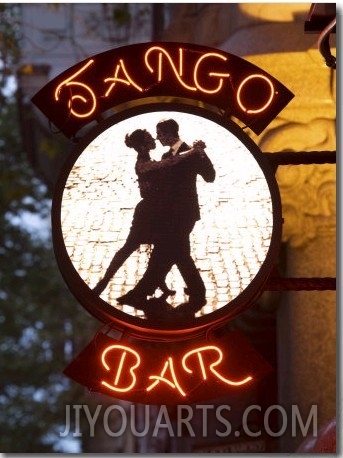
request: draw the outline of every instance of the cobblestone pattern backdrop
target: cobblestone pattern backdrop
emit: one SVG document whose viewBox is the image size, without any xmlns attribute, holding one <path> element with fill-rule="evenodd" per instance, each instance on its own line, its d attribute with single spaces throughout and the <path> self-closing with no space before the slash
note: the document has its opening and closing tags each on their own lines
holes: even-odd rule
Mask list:
<svg viewBox="0 0 343 458">
<path fill-rule="evenodd" d="M 208 313 L 225 305 L 240 294 L 251 282 L 265 259 L 270 243 L 273 221 L 270 193 L 262 171 L 251 153 L 231 133 L 214 123 L 192 115 L 178 113 L 174 116 L 182 127 L 188 123 L 187 133 L 181 137 L 190 144 L 197 139 L 203 139 L 207 146 L 206 151 L 216 170 L 216 181 L 208 184 L 198 177 L 198 192 L 202 219 L 197 222 L 191 236 L 192 255 L 206 285 L 207 304 L 199 313 Z M 161 118 L 170 117 L 170 113 L 165 114 L 143 115 L 111 127 L 93 141 L 76 161 L 67 181 L 64 192 L 61 218 L 65 245 L 76 270 L 89 287 L 93 288 L 102 277 L 114 254 L 124 243 L 129 231 L 134 209 L 140 198 L 134 167 L 136 156 L 135 151 L 126 147 L 124 143 L 125 134 L 139 128 L 146 128 L 155 136 L 155 125 Z M 133 288 L 146 269 L 151 247 L 143 244 L 117 272 L 101 295 L 104 300 L 118 309 L 133 315 L 144 316 L 141 312 L 129 306 L 120 306 L 115 299 Z M 178 293 L 168 300 L 174 306 L 188 299 L 183 290 L 185 285 L 175 265 L 167 276 L 167 285 Z M 158 161 L 165 149 L 159 145 L 153 154 Z"/>
</svg>

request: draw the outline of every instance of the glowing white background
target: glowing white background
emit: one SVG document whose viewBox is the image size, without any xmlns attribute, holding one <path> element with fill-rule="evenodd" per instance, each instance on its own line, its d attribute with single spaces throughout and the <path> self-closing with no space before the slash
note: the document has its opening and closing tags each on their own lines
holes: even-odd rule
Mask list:
<svg viewBox="0 0 343 458">
<path fill-rule="evenodd" d="M 145 128 L 155 137 L 157 124 L 161 119 L 174 118 L 180 126 L 180 137 L 190 145 L 196 140 L 205 140 L 206 151 L 216 170 L 215 183 L 207 183 L 198 177 L 198 193 L 202 220 L 197 222 L 191 236 L 192 255 L 205 283 L 207 291 L 207 304 L 199 314 L 206 314 L 221 307 L 236 298 L 251 282 L 259 270 L 269 248 L 273 223 L 271 196 L 264 174 L 250 151 L 230 132 L 212 121 L 192 114 L 160 111 L 136 116 L 118 123 L 105 131 L 90 143 L 77 160 L 67 180 L 63 196 L 61 218 L 64 241 L 71 261 L 82 278 L 92 289 L 102 277 L 112 257 L 125 241 L 131 224 L 134 208 L 141 198 L 134 170 L 137 155 L 134 150 L 126 147 L 124 141 L 125 135 L 139 128 Z M 108 303 L 127 313 L 144 317 L 143 313 L 127 306 L 119 306 L 114 299 L 132 288 L 145 270 L 148 259 L 149 247 L 143 244 L 140 250 L 133 254 L 115 275 L 101 296 Z M 174 307 L 188 298 L 183 293 L 184 283 L 175 265 L 167 277 L 167 285 L 178 291 L 176 295 L 168 300 Z M 158 160 L 168 148 L 164 147 L 157 141 L 155 150 L 151 151 L 151 158 Z"/>
</svg>

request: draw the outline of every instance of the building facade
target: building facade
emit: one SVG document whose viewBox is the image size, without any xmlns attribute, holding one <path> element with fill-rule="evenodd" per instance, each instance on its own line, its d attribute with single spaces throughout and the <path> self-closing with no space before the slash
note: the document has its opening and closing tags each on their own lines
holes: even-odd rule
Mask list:
<svg viewBox="0 0 343 458">
<path fill-rule="evenodd" d="M 336 55 L 335 33 L 333 27 L 323 35 L 336 16 L 335 4 L 282 3 L 200 4 L 167 4 L 153 8 L 152 4 L 123 4 L 123 9 L 110 4 L 21 4 L 23 29 L 21 46 L 22 60 L 17 72 L 23 112 L 32 112 L 29 99 L 37 90 L 62 71 L 91 55 L 124 45 L 155 40 L 184 42 L 210 46 L 244 58 L 262 68 L 278 79 L 295 94 L 295 98 L 259 136 L 250 134 L 263 152 L 328 152 L 336 150 L 336 69 L 325 62 L 322 43 L 326 39 L 326 51 Z M 239 396 L 235 399 L 214 399 L 213 404 L 235 406 L 231 421 L 238 427 L 241 416 L 248 405 L 282 405 L 290 418 L 293 405 L 297 405 L 305 420 L 313 405 L 318 406 L 318 428 L 336 418 L 336 292 L 314 288 L 306 290 L 293 290 L 265 293 L 256 306 L 237 319 L 235 324 L 275 368 L 274 374 L 260 384 L 250 397 Z M 283 244 L 280 268 L 286 277 L 324 278 L 336 276 L 336 169 L 333 163 L 312 164 L 279 166 L 276 176 L 281 194 L 283 218 Z M 147 452 L 252 451 L 294 453 L 304 440 L 301 432 L 294 434 L 289 424 L 284 434 L 254 438 L 208 437 L 191 436 L 187 430 L 180 439 L 161 437 L 147 439 L 126 438 L 125 450 Z M 23 133 L 30 158 L 39 175 L 53 188 L 57 171 L 71 146 L 48 129 L 47 121 L 36 111 L 33 124 L 23 123 Z M 62 146 L 48 159 L 45 146 L 56 143 Z M 201 416 L 193 419 L 194 430 L 201 430 Z M 280 430 L 280 418 L 274 418 L 274 431 Z M 93 448 L 93 452 L 115 451 L 107 448 L 103 450 Z M 256 418 L 256 427 L 261 426 L 261 418 Z"/>
</svg>

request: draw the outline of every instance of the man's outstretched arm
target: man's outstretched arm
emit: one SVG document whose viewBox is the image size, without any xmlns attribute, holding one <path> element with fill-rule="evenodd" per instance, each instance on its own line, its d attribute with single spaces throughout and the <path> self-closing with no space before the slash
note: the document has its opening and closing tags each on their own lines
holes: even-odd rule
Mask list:
<svg viewBox="0 0 343 458">
<path fill-rule="evenodd" d="M 216 176 L 216 172 L 213 165 L 211 161 L 207 155 L 203 150 L 199 155 L 199 168 L 198 172 L 206 182 L 214 182 Z"/>
</svg>

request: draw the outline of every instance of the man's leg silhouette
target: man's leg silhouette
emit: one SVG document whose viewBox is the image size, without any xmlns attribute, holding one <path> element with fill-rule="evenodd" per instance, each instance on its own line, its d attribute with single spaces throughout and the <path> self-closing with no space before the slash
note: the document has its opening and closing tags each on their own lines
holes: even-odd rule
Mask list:
<svg viewBox="0 0 343 458">
<path fill-rule="evenodd" d="M 124 303 L 132 305 L 139 304 L 145 301 L 148 295 L 152 295 L 157 287 L 164 279 L 175 263 L 188 288 L 189 303 L 183 305 L 189 308 L 189 312 L 194 313 L 199 310 L 206 304 L 206 291 L 204 283 L 191 255 L 190 246 L 189 233 L 184 233 L 178 230 L 174 226 L 173 230 L 169 230 L 167 235 L 162 236 L 156 243 L 150 257 L 147 269 L 143 276 L 133 289 L 123 296 L 117 299 L 119 303 Z"/>
</svg>

